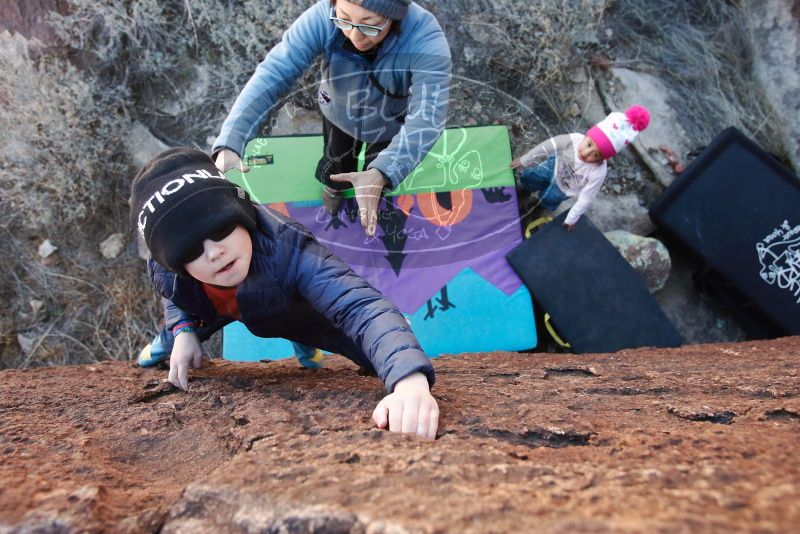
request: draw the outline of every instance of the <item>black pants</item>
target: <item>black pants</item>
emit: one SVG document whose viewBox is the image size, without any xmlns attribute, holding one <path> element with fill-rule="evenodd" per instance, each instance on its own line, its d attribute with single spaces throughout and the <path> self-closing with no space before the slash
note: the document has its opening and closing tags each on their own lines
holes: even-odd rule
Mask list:
<svg viewBox="0 0 800 534">
<path fill-rule="evenodd" d="M 353 187 L 348 183 L 338 183 L 330 180 L 330 175 L 335 174 L 358 171 L 357 164 L 357 159 L 362 148 L 363 142 L 352 137 L 332 124 L 323 115 L 323 156 L 318 163 L 315 175 L 320 182 L 337 191 L 342 191 Z M 383 149 L 390 144 L 391 140 L 367 144 L 364 167 L 365 170 Z"/>
</svg>

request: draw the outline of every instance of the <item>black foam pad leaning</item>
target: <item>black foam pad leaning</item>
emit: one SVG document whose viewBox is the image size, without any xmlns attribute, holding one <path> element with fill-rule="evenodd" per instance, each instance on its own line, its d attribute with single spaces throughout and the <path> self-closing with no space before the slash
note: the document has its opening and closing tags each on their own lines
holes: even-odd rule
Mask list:
<svg viewBox="0 0 800 534">
<path fill-rule="evenodd" d="M 769 337 L 800 334 L 800 179 L 769 154 L 733 127 L 721 133 L 662 194 L 650 208 L 650 215 L 667 237 L 682 244 L 735 290 L 742 312 L 754 306 L 760 314 L 737 314 L 744 327 L 750 331 L 763 330 L 759 324 L 749 328 L 747 322 L 762 318 L 775 333 Z"/>
<path fill-rule="evenodd" d="M 609 352 L 638 347 L 676 347 L 682 343 L 682 338 L 656 302 L 641 278 L 615 248 L 585 215 L 580 218 L 572 231 L 568 232 L 562 225 L 567 213 L 563 213 L 538 231 L 508 254 L 507 258 L 529 289 L 534 299 L 551 317 L 551 323 L 576 353 Z"/>
</svg>

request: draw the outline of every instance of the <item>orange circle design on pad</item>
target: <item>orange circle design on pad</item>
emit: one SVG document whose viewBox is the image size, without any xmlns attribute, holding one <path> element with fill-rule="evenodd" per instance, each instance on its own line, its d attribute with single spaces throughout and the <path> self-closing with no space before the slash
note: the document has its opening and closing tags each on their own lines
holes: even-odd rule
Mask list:
<svg viewBox="0 0 800 534">
<path fill-rule="evenodd" d="M 450 191 L 451 201 L 451 208 L 447 209 L 440 204 L 436 197 L 436 193 L 427 193 L 417 195 L 417 201 L 422 215 L 430 222 L 438 226 L 452 226 L 464 220 L 471 211 L 473 200 L 473 191 L 469 189 Z"/>
</svg>

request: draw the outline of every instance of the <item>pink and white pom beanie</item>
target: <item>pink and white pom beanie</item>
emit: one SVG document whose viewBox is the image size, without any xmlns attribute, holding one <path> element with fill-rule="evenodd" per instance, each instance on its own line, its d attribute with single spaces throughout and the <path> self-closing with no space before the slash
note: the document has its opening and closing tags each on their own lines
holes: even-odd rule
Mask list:
<svg viewBox="0 0 800 534">
<path fill-rule="evenodd" d="M 614 156 L 622 149 L 633 141 L 638 133 L 647 128 L 650 118 L 648 110 L 640 106 L 631 106 L 625 113 L 613 112 L 600 122 L 589 130 L 586 135 L 592 139 L 600 151 L 604 159 L 608 159 Z"/>
</svg>

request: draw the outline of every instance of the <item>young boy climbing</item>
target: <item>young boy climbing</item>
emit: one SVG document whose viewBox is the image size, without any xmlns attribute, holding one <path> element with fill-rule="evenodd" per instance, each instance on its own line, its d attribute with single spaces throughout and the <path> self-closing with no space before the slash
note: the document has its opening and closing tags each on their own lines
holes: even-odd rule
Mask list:
<svg viewBox="0 0 800 534">
<path fill-rule="evenodd" d="M 434 439 L 438 425 L 438 406 L 429 389 L 435 378 L 433 369 L 406 321 L 394 305 L 325 248 L 298 223 L 266 207 L 252 203 L 244 190 L 225 179 L 209 156 L 197 150 L 179 148 L 166 151 L 145 166 L 132 182 L 131 217 L 150 251 L 148 271 L 154 287 L 162 297 L 166 324 L 158 340 L 163 340 L 170 354 L 169 382 L 186 390 L 189 367 L 201 367 L 201 342 L 230 321 L 239 320 L 257 337 L 281 337 L 341 354 L 380 377 L 389 393 L 376 406 L 372 416 L 377 426 L 395 432 L 412 433 Z"/>
<path fill-rule="evenodd" d="M 578 197 L 570 209 L 563 225 L 570 231 L 595 198 L 607 174 L 607 161 L 635 139 L 637 134 L 649 125 L 649 113 L 644 107 L 632 106 L 624 113 L 614 111 L 585 134 L 576 133 L 564 134 L 550 138 L 538 145 L 522 156 L 512 161 L 510 167 L 516 170 L 522 169 L 519 176 L 522 186 L 531 191 L 538 192 L 539 205 L 552 212 L 568 197 Z"/>
</svg>

